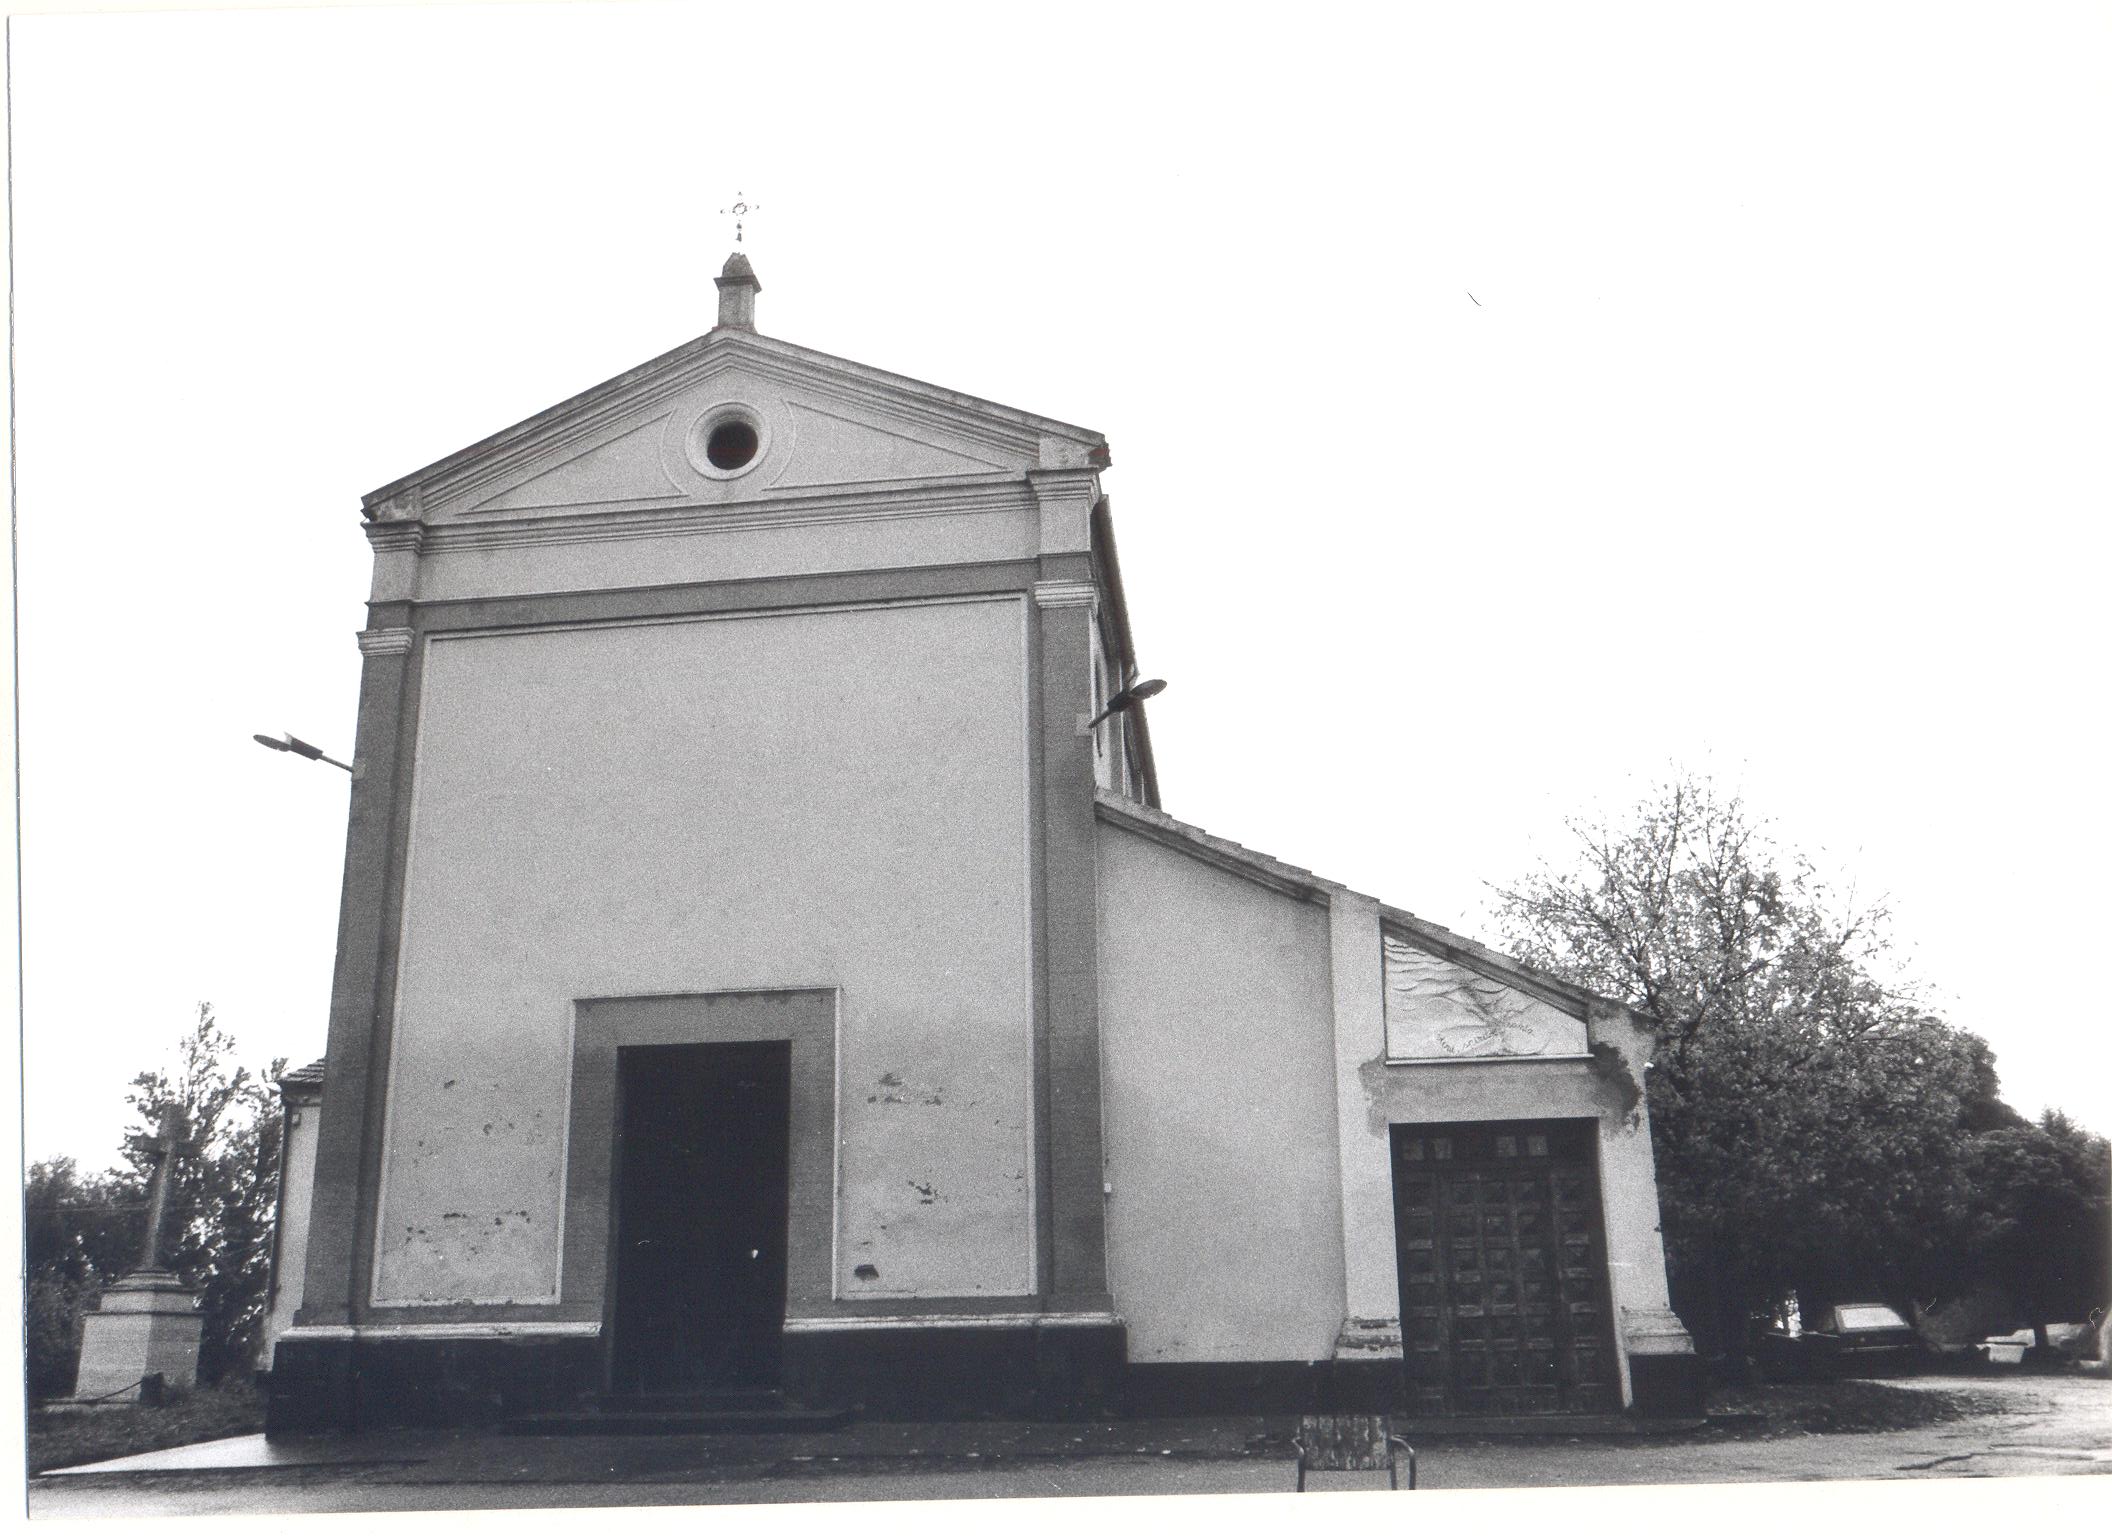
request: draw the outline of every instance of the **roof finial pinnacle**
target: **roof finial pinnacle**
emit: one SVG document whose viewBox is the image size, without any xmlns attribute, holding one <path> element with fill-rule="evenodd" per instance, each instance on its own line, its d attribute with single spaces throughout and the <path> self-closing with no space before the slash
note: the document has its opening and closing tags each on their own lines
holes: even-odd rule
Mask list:
<svg viewBox="0 0 2112 1536">
<path fill-rule="evenodd" d="M 720 213 L 734 220 L 736 250 L 730 254 L 716 283 L 720 294 L 718 324 L 720 328 L 754 329 L 754 299 L 762 288 L 743 249 L 745 219 L 759 209 L 759 205 L 749 203 L 742 192 L 737 191 L 735 201 Z"/>
<path fill-rule="evenodd" d="M 719 293 L 718 327 L 753 331 L 755 327 L 755 298 L 762 288 L 752 266 L 744 252 L 737 250 L 729 255 L 721 273 L 715 280 Z"/>
</svg>

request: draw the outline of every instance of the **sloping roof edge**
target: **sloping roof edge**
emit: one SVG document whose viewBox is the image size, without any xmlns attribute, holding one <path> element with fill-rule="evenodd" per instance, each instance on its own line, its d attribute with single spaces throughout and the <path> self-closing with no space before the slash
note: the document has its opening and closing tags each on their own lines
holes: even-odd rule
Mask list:
<svg viewBox="0 0 2112 1536">
<path fill-rule="evenodd" d="M 1124 826 L 1151 841 L 1168 846 L 1294 898 L 1328 904 L 1332 890 L 1345 889 L 1301 867 L 1294 866 L 1170 816 L 1158 808 L 1103 790 L 1095 790 L 1096 811 L 1101 819 Z"/>
<path fill-rule="evenodd" d="M 284 1072 L 275 1080 L 282 1092 L 319 1088 L 325 1079 L 326 1058 L 321 1058 L 303 1067 Z"/>
<path fill-rule="evenodd" d="M 1125 671 L 1121 686 L 1132 680 L 1137 665 L 1135 648 L 1112 521 L 1110 498 L 1102 494 L 1091 512 L 1091 545 L 1094 558 L 1100 566 L 1120 652 L 1118 659 Z M 1130 711 L 1144 784 L 1146 802 L 1155 809 L 1160 803 L 1160 793 L 1146 710 L 1141 700 Z"/>
<path fill-rule="evenodd" d="M 1625 1010 L 1625 1005 L 1529 965 L 1404 910 L 1380 904 L 1382 934 L 1389 928 L 1420 947 L 1492 979 L 1517 988 L 1582 1017 L 1592 1006 Z"/>
</svg>

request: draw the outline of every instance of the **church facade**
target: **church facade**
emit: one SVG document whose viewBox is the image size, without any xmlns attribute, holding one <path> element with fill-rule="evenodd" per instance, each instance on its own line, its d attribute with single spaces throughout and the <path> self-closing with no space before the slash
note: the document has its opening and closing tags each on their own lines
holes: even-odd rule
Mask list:
<svg viewBox="0 0 2112 1536">
<path fill-rule="evenodd" d="M 1162 811 L 1106 498 L 1101 435 L 759 335 L 754 271 L 737 255 L 720 278 L 720 324 L 701 338 L 366 497 L 373 563 L 339 944 L 324 1071 L 297 1079 L 270 1326 L 273 1430 L 500 1418 L 603 1401 L 752 1392 L 907 1416 L 1387 1407 L 1428 1415 L 1684 1410 L 1697 1399 L 1697 1362 L 1667 1299 L 1643 1075 L 1650 1035 L 1625 1011 L 1376 900 L 1183 823 Z"/>
</svg>

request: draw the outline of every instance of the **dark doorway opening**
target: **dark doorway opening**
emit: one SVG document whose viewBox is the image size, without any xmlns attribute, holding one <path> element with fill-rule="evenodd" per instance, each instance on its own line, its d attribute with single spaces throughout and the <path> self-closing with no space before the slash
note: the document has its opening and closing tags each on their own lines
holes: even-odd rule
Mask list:
<svg viewBox="0 0 2112 1536">
<path fill-rule="evenodd" d="M 610 1388 L 617 1394 L 660 1394 L 773 1388 L 779 1380 L 786 1289 L 790 1045 L 786 1042 L 626 1047 L 619 1052 L 620 1108 Z"/>
<path fill-rule="evenodd" d="M 1518 1415 L 1616 1412 L 1621 1408 L 1597 1170 L 1596 1121 L 1569 1120 L 1394 1125 L 1392 1149 L 1404 1358 L 1410 1407 L 1420 1415 Z"/>
</svg>

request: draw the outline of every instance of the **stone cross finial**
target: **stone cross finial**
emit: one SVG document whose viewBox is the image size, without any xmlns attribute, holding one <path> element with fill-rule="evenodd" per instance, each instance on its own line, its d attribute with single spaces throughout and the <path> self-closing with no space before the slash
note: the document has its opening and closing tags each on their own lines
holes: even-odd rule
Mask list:
<svg viewBox="0 0 2112 1536">
<path fill-rule="evenodd" d="M 178 1138 L 179 1114 L 173 1105 L 164 1111 L 155 1145 L 159 1154 L 150 1186 L 146 1223 L 137 1268 L 157 1271 L 161 1266 L 161 1231 L 165 1224 L 172 1170 Z"/>
<path fill-rule="evenodd" d="M 745 195 L 737 191 L 735 200 L 729 208 L 720 210 L 722 215 L 735 218 L 735 236 L 737 246 L 743 243 L 744 219 L 752 213 L 760 210 L 759 205 L 752 205 L 745 201 Z"/>
</svg>

